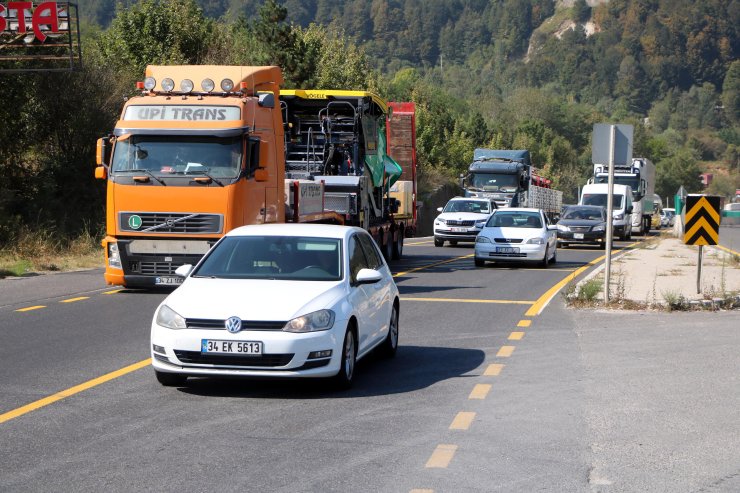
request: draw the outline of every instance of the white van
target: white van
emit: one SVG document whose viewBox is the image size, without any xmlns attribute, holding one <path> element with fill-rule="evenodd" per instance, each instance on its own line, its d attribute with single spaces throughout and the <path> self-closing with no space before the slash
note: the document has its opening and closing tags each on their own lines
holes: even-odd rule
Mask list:
<svg viewBox="0 0 740 493">
<path fill-rule="evenodd" d="M 622 184 L 614 184 L 613 195 L 613 225 L 614 235 L 618 237 L 622 240 L 627 240 L 631 239 L 632 227 L 632 221 L 631 217 L 633 209 L 632 196 L 632 192 L 630 187 Z M 604 183 L 597 184 L 588 184 L 583 187 L 579 203 L 581 205 L 594 205 L 607 207 L 608 191 L 608 184 Z"/>
</svg>

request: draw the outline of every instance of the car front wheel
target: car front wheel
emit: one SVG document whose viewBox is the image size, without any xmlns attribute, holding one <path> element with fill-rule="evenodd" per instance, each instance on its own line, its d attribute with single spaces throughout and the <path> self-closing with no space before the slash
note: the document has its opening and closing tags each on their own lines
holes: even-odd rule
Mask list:
<svg viewBox="0 0 740 493">
<path fill-rule="evenodd" d="M 545 251 L 543 259 L 540 263 L 540 266 L 543 268 L 547 268 L 549 263 L 549 258 L 548 260 L 549 252 L 549 246 L 547 246 Z"/>
<path fill-rule="evenodd" d="M 394 357 L 397 351 L 399 334 L 399 314 L 397 304 L 393 306 L 389 323 L 389 330 L 387 336 L 383 342 L 379 347 L 379 352 L 383 357 L 388 358 Z"/>
<path fill-rule="evenodd" d="M 436 238 L 435 237 L 434 242 L 435 247 L 442 247 L 444 244 L 444 240 L 443 240 Z"/>
<path fill-rule="evenodd" d="M 356 359 L 356 343 L 354 333 L 349 326 L 344 337 L 340 368 L 338 373 L 334 378 L 334 382 L 336 389 L 345 390 L 350 388 L 353 382 Z"/>
</svg>

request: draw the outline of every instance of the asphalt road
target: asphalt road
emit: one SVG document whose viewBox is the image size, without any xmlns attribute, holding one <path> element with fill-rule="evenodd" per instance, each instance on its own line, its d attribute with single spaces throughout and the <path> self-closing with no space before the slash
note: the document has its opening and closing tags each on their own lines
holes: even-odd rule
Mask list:
<svg viewBox="0 0 740 493">
<path fill-rule="evenodd" d="M 160 387 L 147 363 L 151 315 L 165 294 L 156 292 L 119 291 L 104 285 L 100 270 L 0 281 L 0 491 L 339 491 L 693 491 L 722 479 L 716 492 L 733 486 L 733 455 L 675 476 L 672 488 L 656 488 L 648 473 L 622 459 L 618 426 L 608 420 L 609 396 L 623 395 L 626 387 L 618 385 L 620 365 L 627 363 L 598 345 L 605 335 L 592 330 L 600 314 L 585 315 L 564 308 L 558 294 L 540 315 L 526 313 L 565 277 L 603 254 L 600 250 L 579 247 L 559 251 L 557 265 L 545 270 L 523 266 L 474 268 L 471 246 L 435 248 L 430 239 L 408 240 L 404 260 L 391 265 L 402 295 L 400 347 L 396 359 L 361 361 L 353 390 L 332 392 L 319 382 L 264 382 L 198 379 L 181 389 Z M 718 409 L 700 415 L 727 421 L 724 447 L 740 444 L 732 408 L 724 400 L 738 398 L 728 382 Z M 711 375 L 737 383 L 737 367 L 714 364 Z M 703 460 L 712 444 L 696 439 L 696 460 Z M 730 332 L 721 347 L 739 342 Z M 635 406 L 644 405 L 640 393 L 635 392 Z M 703 335 L 689 332 L 683 342 Z"/>
</svg>

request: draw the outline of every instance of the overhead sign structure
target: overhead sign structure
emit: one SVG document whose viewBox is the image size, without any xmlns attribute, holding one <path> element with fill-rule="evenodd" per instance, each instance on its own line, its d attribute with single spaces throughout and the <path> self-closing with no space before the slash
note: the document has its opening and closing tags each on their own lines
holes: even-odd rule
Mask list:
<svg viewBox="0 0 740 493">
<path fill-rule="evenodd" d="M 613 166 L 632 166 L 632 160 L 633 140 L 634 126 L 627 124 L 594 124 L 593 130 L 592 153 L 592 164 L 608 164 L 610 161 L 610 157 L 612 145 L 611 137 L 612 127 L 616 128 L 615 139 L 613 145 Z"/>
<path fill-rule="evenodd" d="M 706 245 L 717 245 L 719 240 L 720 210 L 720 196 L 695 195 L 686 195 L 686 208 L 684 234 L 684 244 L 701 246 Z"/>
<path fill-rule="evenodd" d="M 70 71 L 81 67 L 81 55 L 79 21 L 77 5 L 67 2 L 57 2 L 49 1 L 36 3 L 29 1 L 0 2 L 0 73 L 39 71 Z"/>
</svg>

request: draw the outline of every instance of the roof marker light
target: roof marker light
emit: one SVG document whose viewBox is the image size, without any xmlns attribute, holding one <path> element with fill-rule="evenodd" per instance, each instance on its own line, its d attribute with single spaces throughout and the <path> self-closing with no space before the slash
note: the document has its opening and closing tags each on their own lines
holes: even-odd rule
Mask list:
<svg viewBox="0 0 740 493">
<path fill-rule="evenodd" d="M 161 85 L 162 89 L 166 92 L 171 92 L 174 88 L 174 81 L 170 78 L 166 78 L 162 80 Z"/>
<path fill-rule="evenodd" d="M 143 90 L 145 88 L 144 83 L 145 82 L 137 81 L 136 84 L 136 88 L 140 90 Z"/>
<path fill-rule="evenodd" d="M 232 80 L 230 79 L 223 79 L 220 84 L 221 88 L 224 92 L 230 92 L 234 89 L 234 84 Z"/>
<path fill-rule="evenodd" d="M 202 90 L 206 92 L 210 92 L 214 90 L 215 86 L 215 84 L 213 80 L 209 78 L 207 78 L 203 80 L 201 84 Z"/>
<path fill-rule="evenodd" d="M 180 87 L 182 92 L 187 93 L 191 92 L 194 88 L 194 84 L 192 80 L 188 79 L 185 79 L 181 81 Z"/>
<path fill-rule="evenodd" d="M 146 77 L 143 84 L 144 89 L 145 89 L 150 91 L 154 89 L 156 85 L 156 79 L 152 77 Z"/>
</svg>

